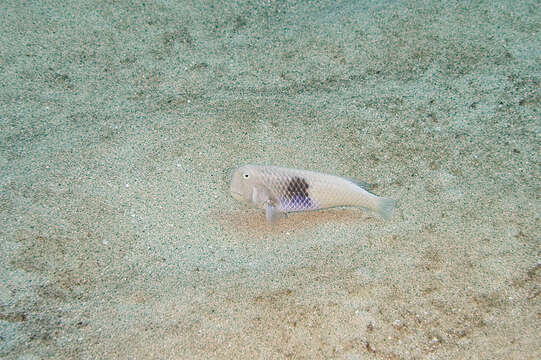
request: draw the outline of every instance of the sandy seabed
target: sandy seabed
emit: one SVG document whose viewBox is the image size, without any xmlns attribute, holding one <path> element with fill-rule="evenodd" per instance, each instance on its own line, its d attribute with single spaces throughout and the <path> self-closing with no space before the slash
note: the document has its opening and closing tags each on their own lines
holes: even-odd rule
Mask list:
<svg viewBox="0 0 541 360">
<path fill-rule="evenodd" d="M 541 264 L 540 197 L 541 11 L 537 1 L 248 1 L 150 1 L 4 1 L 0 7 L 0 307 L 0 357 L 7 359 L 230 359 L 539 359 L 541 355 Z M 360 209 L 339 209 L 293 214 L 272 228 L 265 223 L 264 214 L 236 202 L 229 194 L 230 171 L 246 162 L 317 170 L 371 182 L 374 193 L 399 199 L 396 214 L 388 222 Z"/>
</svg>

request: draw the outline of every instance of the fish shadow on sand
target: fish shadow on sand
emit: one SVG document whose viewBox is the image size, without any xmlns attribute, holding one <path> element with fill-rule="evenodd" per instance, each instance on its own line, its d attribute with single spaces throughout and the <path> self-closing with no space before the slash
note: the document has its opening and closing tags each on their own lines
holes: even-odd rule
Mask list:
<svg viewBox="0 0 541 360">
<path fill-rule="evenodd" d="M 283 215 L 277 223 L 271 224 L 267 223 L 264 212 L 251 209 L 234 211 L 225 216 L 218 217 L 225 231 L 248 237 L 262 237 L 270 235 L 277 235 L 283 233 L 295 233 L 307 229 L 311 229 L 315 228 L 319 225 L 332 223 L 341 224 L 355 224 L 372 223 L 378 221 L 376 216 L 358 209 L 352 208 L 347 208 L 329 209 L 317 211 L 295 212 Z"/>
</svg>

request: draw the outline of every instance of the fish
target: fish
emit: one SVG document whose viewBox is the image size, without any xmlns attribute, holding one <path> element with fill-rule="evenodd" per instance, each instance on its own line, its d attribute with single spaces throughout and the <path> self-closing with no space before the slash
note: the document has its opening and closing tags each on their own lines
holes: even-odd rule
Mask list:
<svg viewBox="0 0 541 360">
<path fill-rule="evenodd" d="M 368 187 L 363 183 L 343 177 L 313 171 L 272 166 L 252 165 L 245 165 L 236 169 L 233 173 L 230 188 L 230 192 L 233 198 L 265 211 L 267 222 L 272 223 L 278 222 L 282 215 L 291 212 L 308 211 L 339 207 L 358 207 L 368 209 L 378 214 L 385 219 L 389 219 L 392 215 L 396 204 L 395 200 L 390 198 L 376 196 L 364 188 Z"/>
</svg>

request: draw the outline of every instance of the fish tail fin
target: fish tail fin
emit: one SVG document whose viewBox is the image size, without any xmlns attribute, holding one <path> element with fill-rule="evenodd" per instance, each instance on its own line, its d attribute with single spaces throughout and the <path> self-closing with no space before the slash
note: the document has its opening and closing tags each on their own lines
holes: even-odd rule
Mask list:
<svg viewBox="0 0 541 360">
<path fill-rule="evenodd" d="M 379 198 L 377 209 L 377 213 L 381 215 L 385 220 L 387 220 L 393 215 L 394 209 L 396 205 L 396 201 L 394 199 L 388 198 Z"/>
</svg>

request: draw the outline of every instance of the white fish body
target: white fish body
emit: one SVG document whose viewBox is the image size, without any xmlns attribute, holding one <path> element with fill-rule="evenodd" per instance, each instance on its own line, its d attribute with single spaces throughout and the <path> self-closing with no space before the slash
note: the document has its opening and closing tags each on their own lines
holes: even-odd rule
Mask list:
<svg viewBox="0 0 541 360">
<path fill-rule="evenodd" d="M 232 196 L 239 200 L 265 210 L 269 223 L 277 220 L 281 213 L 315 210 L 341 206 L 350 206 L 366 208 L 379 214 L 386 219 L 391 216 L 396 202 L 389 198 L 378 197 L 364 189 L 357 183 L 351 180 L 333 175 L 304 170 L 283 168 L 272 166 L 245 165 L 234 171 L 230 189 Z"/>
</svg>

